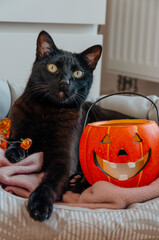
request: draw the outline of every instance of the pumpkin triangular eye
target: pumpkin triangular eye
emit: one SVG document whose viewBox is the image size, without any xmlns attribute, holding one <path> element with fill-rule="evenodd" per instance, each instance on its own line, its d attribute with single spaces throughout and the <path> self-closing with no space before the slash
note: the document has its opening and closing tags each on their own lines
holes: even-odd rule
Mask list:
<svg viewBox="0 0 159 240">
<path fill-rule="evenodd" d="M 134 138 L 133 142 L 142 142 L 143 141 L 138 134 L 139 133 L 136 133 Z"/>
<path fill-rule="evenodd" d="M 101 143 L 105 143 L 110 144 L 111 142 L 109 135 L 107 134 L 103 139 L 101 142 Z"/>
</svg>

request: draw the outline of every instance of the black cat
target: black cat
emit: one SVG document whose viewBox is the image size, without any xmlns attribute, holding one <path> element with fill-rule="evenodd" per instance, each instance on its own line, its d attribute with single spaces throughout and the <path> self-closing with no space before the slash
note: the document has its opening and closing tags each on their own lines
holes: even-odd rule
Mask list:
<svg viewBox="0 0 159 240">
<path fill-rule="evenodd" d="M 50 35 L 43 30 L 38 36 L 37 43 L 36 59 L 33 65 L 32 72 L 26 87 L 23 93 L 14 104 L 12 108 L 10 117 L 12 122 L 11 129 L 10 141 L 17 140 L 28 137 L 32 139 L 33 143 L 29 150 L 29 154 L 42 151 L 44 152 L 44 161 L 43 170 L 45 173 L 43 180 L 33 193 L 29 196 L 28 209 L 31 217 L 36 220 L 42 221 L 50 217 L 53 207 L 53 202 L 59 200 L 67 187 L 69 176 L 77 170 L 78 160 L 78 146 L 82 130 L 83 123 L 85 115 L 90 103 L 84 103 L 87 97 L 92 84 L 93 76 L 93 72 L 100 57 L 102 48 L 99 44 L 91 47 L 79 54 L 69 52 L 58 49 L 54 43 Z M 113 112 L 94 107 L 89 116 L 89 122 L 100 120 L 123 118 L 123 116 Z M 15 162 L 19 161 L 25 157 L 25 151 L 17 144 L 12 143 L 8 148 L 6 152 L 6 156 L 11 162 Z"/>
</svg>

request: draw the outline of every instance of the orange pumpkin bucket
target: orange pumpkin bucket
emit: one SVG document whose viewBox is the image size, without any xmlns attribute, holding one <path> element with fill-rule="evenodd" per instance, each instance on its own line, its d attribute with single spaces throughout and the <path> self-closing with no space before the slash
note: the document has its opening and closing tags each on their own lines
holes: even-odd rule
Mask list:
<svg viewBox="0 0 159 240">
<path fill-rule="evenodd" d="M 137 187 L 147 185 L 156 179 L 159 175 L 159 128 L 155 121 L 152 121 L 140 119 L 128 119 L 124 120 L 117 120 L 97 122 L 88 124 L 84 129 L 80 142 L 79 151 L 80 161 L 82 170 L 88 182 L 91 184 L 102 180 L 107 181 L 122 187 Z M 100 99 L 98 99 L 90 108 L 87 114 L 86 121 L 90 110 Z M 116 93 L 102 97 L 102 99 L 113 95 L 117 95 Z M 158 110 L 155 104 L 155 106 L 158 114 Z M 137 94 L 135 94 L 141 96 L 143 95 Z"/>
</svg>

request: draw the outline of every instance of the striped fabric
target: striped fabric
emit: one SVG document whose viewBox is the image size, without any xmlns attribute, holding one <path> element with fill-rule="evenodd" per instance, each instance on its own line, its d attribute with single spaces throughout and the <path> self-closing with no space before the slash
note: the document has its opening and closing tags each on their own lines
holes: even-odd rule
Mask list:
<svg viewBox="0 0 159 240">
<path fill-rule="evenodd" d="M 26 209 L 27 200 L 19 197 L 14 196 L 6 192 L 2 189 L 0 189 L 0 240 L 77 240 L 134 240 L 159 239 L 159 198 L 140 204 L 132 204 L 128 209 L 122 210 L 110 210 L 104 209 L 96 210 L 92 210 L 81 208 L 73 208 L 62 205 L 54 205 L 54 213 L 49 220 L 42 222 L 37 222 L 31 219 Z"/>
</svg>

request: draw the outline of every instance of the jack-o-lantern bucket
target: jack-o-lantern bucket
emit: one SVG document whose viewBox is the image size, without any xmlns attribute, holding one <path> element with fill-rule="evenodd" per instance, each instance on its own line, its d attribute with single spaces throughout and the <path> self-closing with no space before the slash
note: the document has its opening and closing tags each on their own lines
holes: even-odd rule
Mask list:
<svg viewBox="0 0 159 240">
<path fill-rule="evenodd" d="M 117 120 L 97 122 L 89 124 L 85 127 L 81 137 L 79 151 L 80 161 L 82 170 L 88 182 L 92 184 L 98 181 L 103 180 L 107 181 L 122 187 L 137 187 L 147 185 L 156 179 L 159 175 L 159 128 L 155 121 L 136 119 L 129 119 L 124 120 Z M 157 107 L 155 105 L 157 112 L 158 113 Z M 138 94 L 136 95 L 143 96 Z"/>
</svg>

